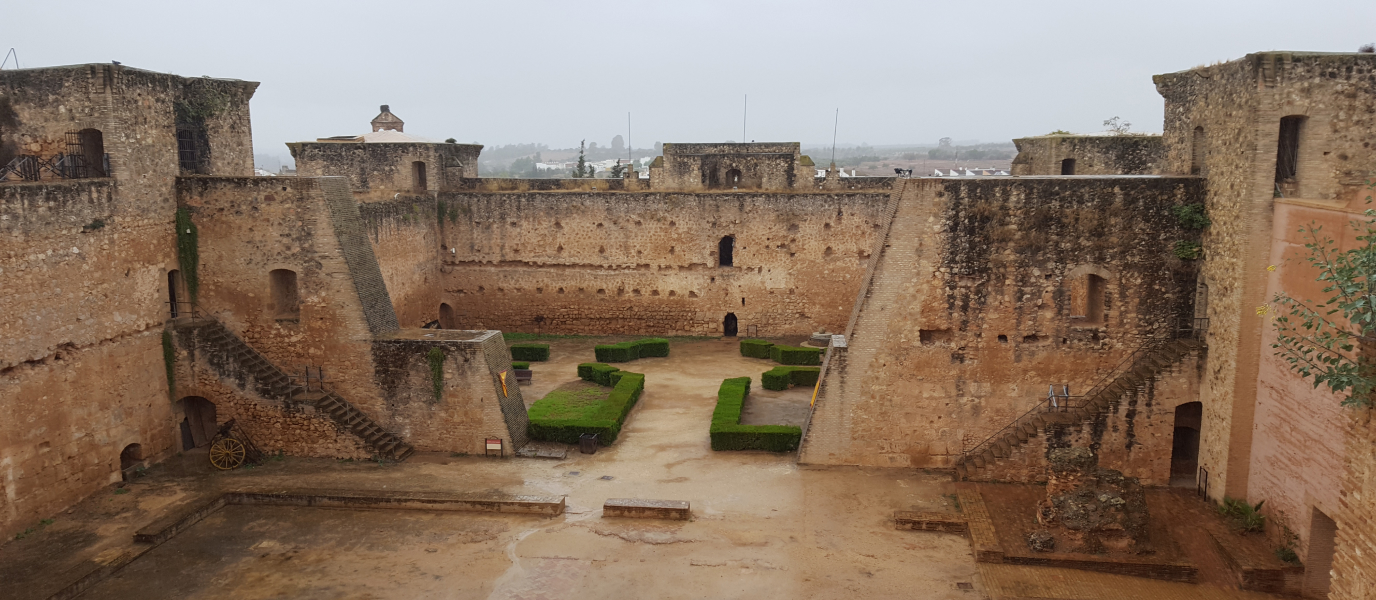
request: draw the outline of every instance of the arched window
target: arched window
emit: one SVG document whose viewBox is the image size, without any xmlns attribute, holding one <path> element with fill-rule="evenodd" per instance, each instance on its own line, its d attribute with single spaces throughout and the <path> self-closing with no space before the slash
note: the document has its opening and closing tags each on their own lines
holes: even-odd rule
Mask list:
<svg viewBox="0 0 1376 600">
<path fill-rule="evenodd" d="M 719 266 L 724 267 L 729 267 L 733 266 L 734 237 L 729 235 L 723 237 L 719 242 L 718 254 L 719 262 Z"/>
<path fill-rule="evenodd" d="M 1192 138 L 1190 175 L 1201 175 L 1204 171 L 1206 144 L 1205 132 L 1203 126 L 1197 126 L 1193 131 Z"/>
<path fill-rule="evenodd" d="M 445 329 L 455 329 L 454 312 L 452 307 L 446 303 L 441 303 L 439 310 L 439 320 L 440 328 Z"/>
<path fill-rule="evenodd" d="M 1061 175 L 1075 175 L 1075 159 L 1071 158 L 1068 158 L 1061 161 Z"/>
<path fill-rule="evenodd" d="M 428 190 L 426 170 L 426 164 L 422 161 L 414 161 L 412 164 L 412 189 L 414 193 L 424 193 Z"/>
<path fill-rule="evenodd" d="M 738 333 L 738 321 L 736 315 L 733 313 L 729 313 L 725 315 L 723 323 L 723 335 L 726 337 L 735 337 Z"/>
<path fill-rule="evenodd" d="M 271 310 L 276 320 L 294 320 L 299 319 L 299 294 L 297 282 L 297 274 L 293 271 L 285 269 L 277 269 L 270 272 L 271 302 Z"/>
</svg>

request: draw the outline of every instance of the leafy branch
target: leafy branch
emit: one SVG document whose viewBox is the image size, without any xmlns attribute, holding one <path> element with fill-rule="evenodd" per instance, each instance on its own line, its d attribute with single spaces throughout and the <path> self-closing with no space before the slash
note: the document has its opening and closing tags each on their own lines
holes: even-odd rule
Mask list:
<svg viewBox="0 0 1376 600">
<path fill-rule="evenodd" d="M 1276 294 L 1274 301 L 1285 310 L 1274 318 L 1278 339 L 1272 346 L 1274 353 L 1288 363 L 1290 369 L 1304 378 L 1313 380 L 1315 388 L 1326 384 L 1334 393 L 1347 395 L 1341 403 L 1345 406 L 1369 406 L 1376 387 L 1376 298 L 1373 282 L 1376 272 L 1376 208 L 1364 211 L 1365 221 L 1351 221 L 1352 228 L 1359 233 L 1355 247 L 1345 251 L 1339 249 L 1335 240 L 1323 233 L 1323 228 L 1313 223 L 1299 230 L 1307 240 L 1304 246 L 1308 252 L 1304 259 L 1318 274 L 1317 281 L 1326 285 L 1321 292 L 1329 297 L 1321 302 L 1297 299 L 1283 292 Z M 1368 188 L 1376 189 L 1376 181 L 1367 181 Z"/>
</svg>

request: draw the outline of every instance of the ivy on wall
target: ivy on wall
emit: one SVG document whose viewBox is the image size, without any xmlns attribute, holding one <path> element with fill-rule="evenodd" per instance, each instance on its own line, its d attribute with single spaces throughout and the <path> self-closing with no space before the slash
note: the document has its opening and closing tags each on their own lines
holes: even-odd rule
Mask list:
<svg viewBox="0 0 1376 600">
<path fill-rule="evenodd" d="M 182 98 L 174 103 L 175 118 L 181 123 L 201 121 L 215 116 L 227 109 L 230 105 L 232 98 L 226 92 L 207 86 L 188 86 L 184 91 Z"/>
<path fill-rule="evenodd" d="M 197 302 L 199 285 L 198 272 L 199 257 L 198 252 L 198 231 L 196 226 L 192 221 L 188 210 L 184 207 L 177 210 L 175 221 L 176 226 L 178 259 L 182 277 L 193 304 Z"/>
<path fill-rule="evenodd" d="M 1189 231 L 1201 231 L 1212 225 L 1204 204 L 1197 203 L 1172 206 L 1172 213 L 1177 219 L 1181 227 Z M 1177 257 L 1184 260 L 1194 260 L 1200 258 L 1204 252 L 1201 243 L 1191 240 L 1177 240 L 1173 247 L 1173 254 Z"/>
<path fill-rule="evenodd" d="M 432 347 L 427 354 L 431 375 L 432 391 L 436 402 L 440 401 L 442 397 L 443 387 L 443 365 L 445 358 L 445 354 L 439 347 Z"/>
<path fill-rule="evenodd" d="M 176 356 L 171 331 L 165 328 L 162 333 L 162 347 L 167 379 L 169 400 L 175 401 L 175 366 Z"/>
</svg>

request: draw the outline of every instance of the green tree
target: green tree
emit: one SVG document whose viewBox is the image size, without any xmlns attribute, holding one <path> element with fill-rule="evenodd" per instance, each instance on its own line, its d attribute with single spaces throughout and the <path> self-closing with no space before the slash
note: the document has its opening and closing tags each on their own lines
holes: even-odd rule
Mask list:
<svg viewBox="0 0 1376 600">
<path fill-rule="evenodd" d="M 1307 238 L 1305 261 L 1319 273 L 1318 281 L 1325 284 L 1322 293 L 1330 296 L 1321 302 L 1308 299 L 1297 299 L 1283 292 L 1276 295 L 1274 301 L 1282 308 L 1273 320 L 1279 336 L 1271 348 L 1301 377 L 1313 380 L 1315 388 L 1326 384 L 1334 393 L 1347 395 L 1341 403 L 1345 406 L 1371 406 L 1371 394 L 1376 388 L 1376 291 L 1373 287 L 1376 269 L 1376 208 L 1364 211 L 1365 219 L 1352 221 L 1350 226 L 1358 233 L 1355 246 L 1347 251 L 1338 250 L 1336 241 L 1322 232 L 1322 227 L 1313 223 L 1299 231 Z M 1376 181 L 1367 181 L 1368 188 L 1376 189 Z M 1257 310 L 1264 315 L 1269 310 L 1263 306 Z"/>
<path fill-rule="evenodd" d="M 580 147 L 577 164 L 571 174 L 572 178 L 590 178 L 595 176 L 595 168 L 587 164 L 585 156 L 585 140 L 580 141 Z"/>
<path fill-rule="evenodd" d="M 616 164 L 610 169 L 610 178 L 617 179 L 622 178 L 627 170 L 627 166 L 621 163 L 620 159 L 618 159 Z"/>
</svg>

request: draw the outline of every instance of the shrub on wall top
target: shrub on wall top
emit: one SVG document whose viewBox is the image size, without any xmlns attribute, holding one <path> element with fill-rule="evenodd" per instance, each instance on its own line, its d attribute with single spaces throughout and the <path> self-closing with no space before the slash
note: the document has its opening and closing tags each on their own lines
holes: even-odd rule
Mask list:
<svg viewBox="0 0 1376 600">
<path fill-rule="evenodd" d="M 749 339 L 744 339 L 739 342 L 741 356 L 766 359 L 770 358 L 770 349 L 775 345 L 771 342 L 763 340 Z"/>
<path fill-rule="evenodd" d="M 548 344 L 538 343 L 519 343 L 510 345 L 510 349 L 513 360 L 542 362 L 548 360 L 550 352 Z"/>
<path fill-rule="evenodd" d="M 817 348 L 797 347 L 775 345 L 770 348 L 770 358 L 776 362 L 786 365 L 821 365 L 820 359 L 822 350 Z"/>
</svg>

